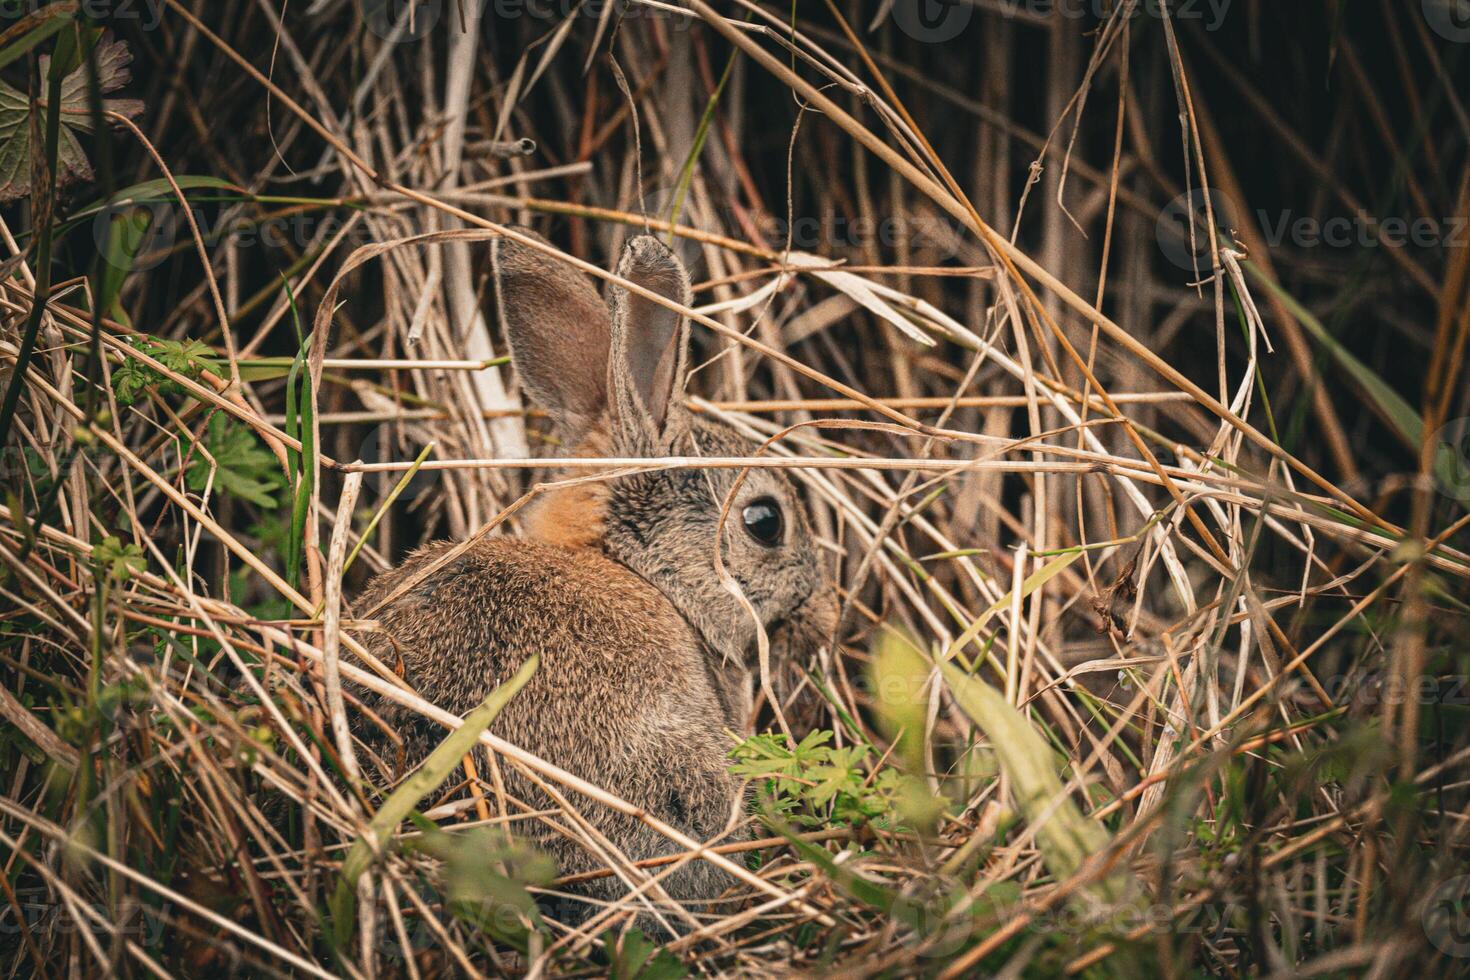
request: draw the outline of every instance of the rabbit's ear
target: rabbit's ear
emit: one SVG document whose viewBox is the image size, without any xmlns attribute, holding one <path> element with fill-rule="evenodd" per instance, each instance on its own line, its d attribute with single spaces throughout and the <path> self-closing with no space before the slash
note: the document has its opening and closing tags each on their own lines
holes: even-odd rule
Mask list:
<svg viewBox="0 0 1470 980">
<path fill-rule="evenodd" d="M 607 377 L 611 406 L 625 432 L 631 427 L 661 442 L 673 407 L 677 405 L 684 391 L 689 329 L 687 317 L 618 286 L 612 286 L 612 345 Z M 686 307 L 690 305 L 691 293 L 687 273 L 676 255 L 651 235 L 634 237 L 625 245 L 616 270 L 618 276 Z"/>
<path fill-rule="evenodd" d="M 587 276 L 566 264 L 510 239 L 497 237 L 491 241 L 492 280 L 501 327 L 510 345 L 512 359 L 524 387 L 535 403 L 553 417 L 565 436 L 574 437 L 590 428 L 606 406 L 610 338 L 608 309 Z M 525 235 L 544 240 L 529 229 L 516 228 Z"/>
</svg>

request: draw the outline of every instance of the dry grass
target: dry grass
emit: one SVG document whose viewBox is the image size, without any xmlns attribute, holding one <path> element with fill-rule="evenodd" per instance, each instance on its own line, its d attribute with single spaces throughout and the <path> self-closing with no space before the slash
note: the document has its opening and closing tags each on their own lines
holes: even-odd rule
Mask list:
<svg viewBox="0 0 1470 980">
<path fill-rule="evenodd" d="M 933 25 L 907 4 L 637 3 L 567 16 L 562 4 L 490 4 L 481 24 L 470 0 L 422 3 L 420 20 L 385 39 L 378 3 L 166 0 L 111 22 L 133 53 L 132 80 L 93 104 L 86 79 L 50 114 L 41 52 L 65 62 L 75 5 L 53 5 L 0 32 L 0 77 L 34 98 L 34 189 L 0 208 L 0 353 L 6 369 L 0 538 L 0 965 L 16 974 L 657 975 L 829 971 L 868 975 L 1394 975 L 1464 972 L 1466 904 L 1470 534 L 1464 483 L 1470 325 L 1470 48 L 1434 4 L 1108 3 L 960 3 Z M 830 732 L 825 748 L 746 733 L 737 761 L 782 757 L 786 778 L 754 780 L 753 843 L 698 842 L 644 814 L 684 854 L 615 869 L 629 895 L 576 928 L 557 919 L 560 885 L 506 839 L 556 828 L 598 845 L 581 811 L 629 804 L 485 731 L 496 764 L 530 772 L 561 805 L 536 812 L 502 793 L 499 769 L 431 790 L 411 822 L 359 773 L 347 679 L 456 727 L 341 629 L 371 615 L 350 601 L 363 580 L 427 539 L 516 532 L 519 508 L 551 478 L 539 462 L 557 453 L 542 418 L 523 409 L 496 324 L 485 322 L 480 241 L 531 224 L 595 275 L 629 234 L 646 228 L 675 240 L 696 277 L 694 406 L 773 443 L 759 459 L 617 460 L 615 466 L 784 466 L 804 487 L 845 604 L 833 649 L 770 680 L 755 731 Z M 658 876 L 679 860 L 715 861 L 740 880 L 741 911 L 716 916 L 659 902 Z M 94 173 L 47 193 L 73 127 L 105 118 L 109 139 L 79 134 Z M 626 932 L 638 911 L 678 927 L 644 939 Z M 1342 243 L 1324 220 L 1354 219 Z"/>
</svg>

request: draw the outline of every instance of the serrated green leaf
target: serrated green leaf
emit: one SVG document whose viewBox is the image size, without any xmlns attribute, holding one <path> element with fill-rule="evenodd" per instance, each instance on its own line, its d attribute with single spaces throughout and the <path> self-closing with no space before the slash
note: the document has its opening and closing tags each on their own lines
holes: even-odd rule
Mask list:
<svg viewBox="0 0 1470 980">
<path fill-rule="evenodd" d="M 271 510 L 278 506 L 274 494 L 285 481 L 277 468 L 276 460 L 251 430 L 222 413 L 216 413 L 210 420 L 204 445 L 213 458 L 214 463 L 197 452 L 190 461 L 186 474 L 186 483 L 192 490 L 203 491 L 212 479 L 217 492 L 223 492 Z"/>
<path fill-rule="evenodd" d="M 0 81 L 0 203 L 29 195 L 31 191 L 31 102 L 27 95 Z M 76 136 L 76 132 L 91 132 L 92 122 L 87 93 L 88 69 L 80 64 L 61 81 L 61 126 L 59 134 L 56 186 L 91 180 L 94 172 Z M 130 82 L 129 64 L 132 56 L 125 42 L 105 37 L 93 49 L 100 91 L 106 94 Z M 140 101 L 128 99 L 103 99 L 103 109 L 130 118 L 137 116 L 145 108 Z M 50 58 L 41 58 L 42 76 L 49 71 Z M 45 111 L 45 105 L 38 101 L 37 111 Z"/>
<path fill-rule="evenodd" d="M 205 369 L 217 374 L 221 369 L 220 360 L 213 349 L 195 340 L 178 341 L 145 336 L 132 340 L 132 346 L 163 364 L 170 370 L 195 381 Z M 113 372 L 113 384 L 115 395 L 120 403 L 126 405 L 133 404 L 148 387 L 157 385 L 161 392 L 179 393 L 183 388 L 141 360 L 129 358 Z"/>
<path fill-rule="evenodd" d="M 108 577 L 120 582 L 124 582 L 146 569 L 146 559 L 141 549 L 131 542 L 125 544 L 114 536 L 107 536 L 93 549 L 93 556 L 104 568 Z"/>
</svg>

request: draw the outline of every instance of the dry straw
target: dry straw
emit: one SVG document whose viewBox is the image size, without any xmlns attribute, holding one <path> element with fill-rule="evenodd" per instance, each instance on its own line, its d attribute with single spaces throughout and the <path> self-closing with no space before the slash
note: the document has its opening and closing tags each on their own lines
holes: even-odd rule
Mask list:
<svg viewBox="0 0 1470 980">
<path fill-rule="evenodd" d="M 1392 974 L 1464 968 L 1452 914 L 1465 902 L 1465 634 L 1470 560 L 1460 442 L 1469 431 L 1470 249 L 1449 232 L 1470 214 L 1469 48 L 1429 5 L 1237 2 L 1214 27 L 1185 3 L 1120 0 L 1077 18 L 1058 5 L 955 3 L 927 22 L 908 4 L 633 3 L 583 6 L 422 3 L 413 22 L 384 21 L 383 4 L 163 1 L 156 25 L 118 23 L 144 114 L 88 103 L 85 65 L 53 113 L 39 53 L 66 62 L 77 4 L 51 4 L 0 30 L 0 74 L 37 89 L 0 109 L 37 163 L 22 206 L 0 210 L 0 356 L 6 370 L 0 544 L 0 928 L 0 969 L 35 975 L 244 971 L 363 976 L 824 972 L 864 975 Z M 446 714 L 361 644 L 377 613 L 352 602 L 365 577 L 426 540 L 517 532 L 523 507 L 552 488 L 655 468 L 784 468 L 804 489 L 845 611 L 836 642 L 815 661 L 764 672 L 757 723 L 793 738 L 732 731 L 733 762 L 754 773 L 750 841 L 705 841 L 500 738 L 492 719 L 521 676 L 465 720 Z M 499 235 L 669 306 L 601 268 L 639 230 L 673 241 L 696 272 L 694 409 L 732 423 L 763 449 L 754 457 L 561 460 L 543 418 L 520 401 L 475 256 Z M 364 688 L 443 728 L 447 737 L 427 768 L 391 787 L 358 732 Z M 1251 217 L 1279 199 L 1293 215 L 1426 219 L 1444 232 L 1431 246 L 1318 248 Z M 462 867 L 432 858 L 506 835 L 568 834 L 607 859 L 603 871 L 534 880 L 509 857 Z M 669 903 L 660 881 L 686 860 L 722 867 L 742 902 L 721 913 Z M 583 813 L 618 809 L 668 840 L 665 856 L 619 856 Z M 619 879 L 626 893 L 578 925 L 559 901 L 591 876 Z M 49 195 L 49 168 L 88 152 L 92 181 Z M 504 769 L 522 771 L 557 805 L 538 811 L 505 793 Z M 148 250 L 117 234 L 135 216 L 111 198 L 154 219 Z M 660 934 L 617 937 L 641 913 Z M 1272 73 L 1302 71 L 1287 99 Z"/>
</svg>

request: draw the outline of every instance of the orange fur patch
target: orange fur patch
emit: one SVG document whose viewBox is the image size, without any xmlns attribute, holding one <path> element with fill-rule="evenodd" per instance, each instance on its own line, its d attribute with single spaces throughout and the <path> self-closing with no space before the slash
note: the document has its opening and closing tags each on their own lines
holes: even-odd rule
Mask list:
<svg viewBox="0 0 1470 980">
<path fill-rule="evenodd" d="M 598 548 L 603 537 L 607 492 L 603 483 L 588 483 L 577 486 L 548 492 L 531 508 L 525 523 L 525 535 L 536 540 L 571 548 Z"/>
<path fill-rule="evenodd" d="M 600 548 L 604 536 L 608 493 L 606 481 L 594 480 L 547 492 L 528 509 L 523 528 L 526 537 L 570 548 Z M 573 447 L 571 455 L 584 458 L 608 455 L 610 437 L 604 420 Z M 569 476 L 586 477 L 594 475 L 587 471 L 576 471 Z"/>
</svg>

